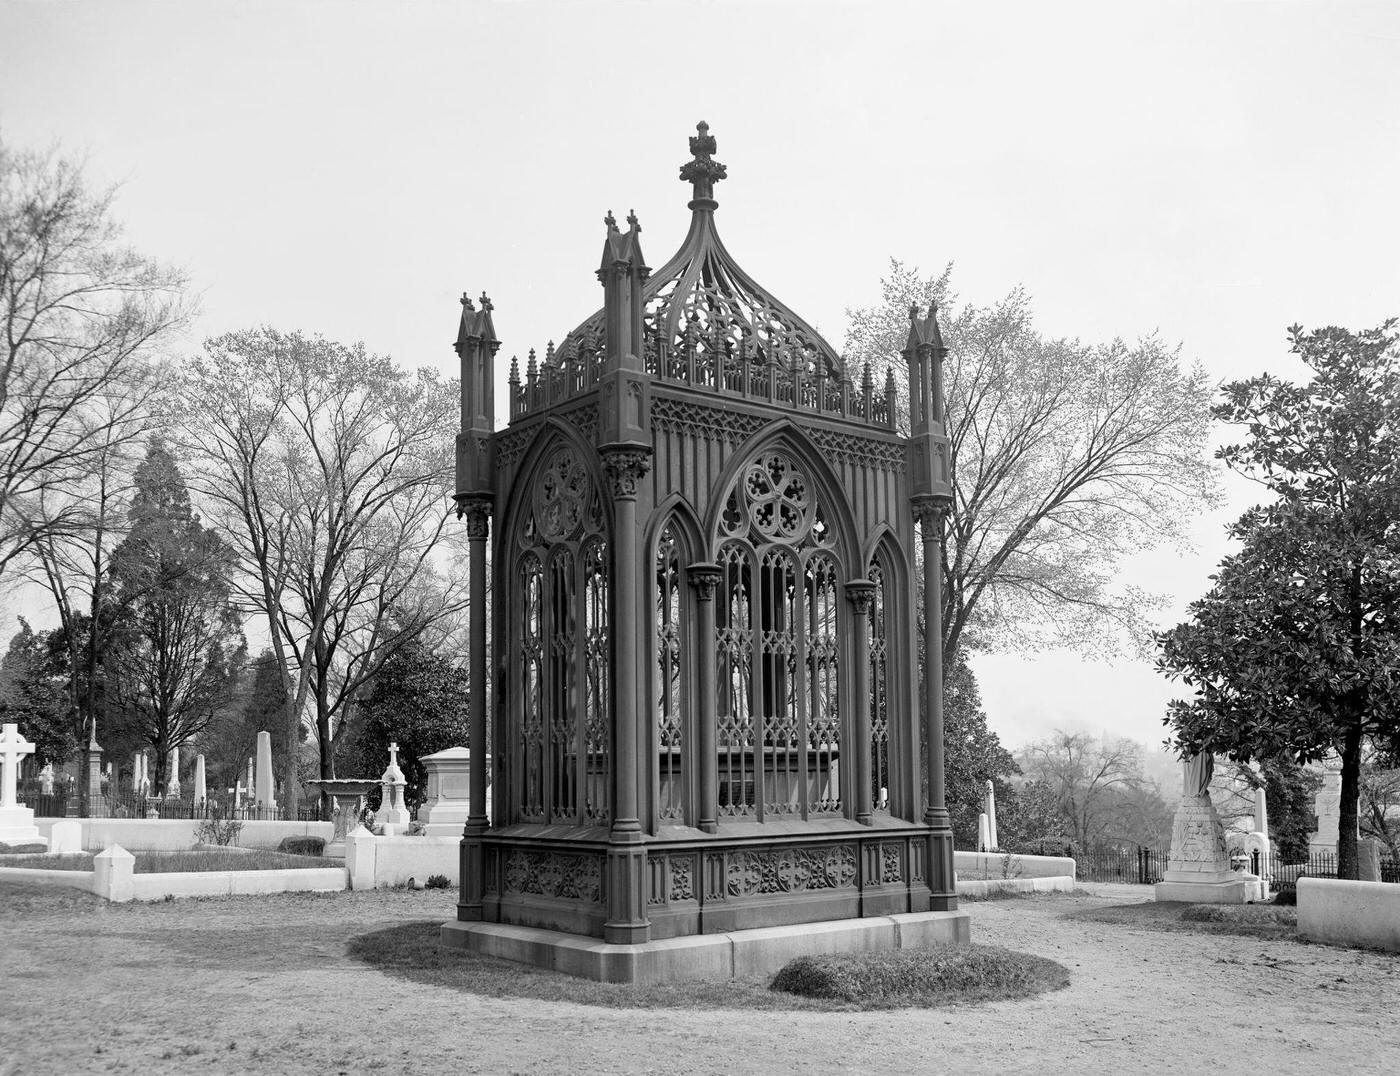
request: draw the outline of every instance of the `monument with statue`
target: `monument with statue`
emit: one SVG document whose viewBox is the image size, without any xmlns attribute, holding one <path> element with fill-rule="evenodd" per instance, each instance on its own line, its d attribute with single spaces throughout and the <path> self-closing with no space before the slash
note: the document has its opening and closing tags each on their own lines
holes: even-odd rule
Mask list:
<svg viewBox="0 0 1400 1076">
<path fill-rule="evenodd" d="M 470 805 L 464 833 L 457 921 L 443 926 L 444 942 L 605 979 L 733 974 L 738 952 L 755 968 L 804 952 L 966 940 L 970 929 L 954 892 L 952 835 L 944 802 L 941 648 L 920 666 L 915 622 L 940 639 L 941 588 L 916 589 L 916 552 L 938 565 L 951 492 L 942 399 L 944 346 L 935 310 L 912 310 L 901 366 L 908 371 L 908 400 L 898 400 L 893 370 L 850 369 L 821 335 L 740 267 L 717 235 L 715 187 L 728 173 L 703 122 L 679 175 L 691 188 L 689 230 L 676 255 L 654 274 L 643 258 L 638 219 L 604 219 L 601 310 L 508 373 L 509 427 L 495 429 L 496 337 L 494 304 L 463 297 L 458 336 L 463 408 L 455 498 L 470 547 Z M 896 416 L 907 406 L 910 434 L 901 433 Z"/>
</svg>

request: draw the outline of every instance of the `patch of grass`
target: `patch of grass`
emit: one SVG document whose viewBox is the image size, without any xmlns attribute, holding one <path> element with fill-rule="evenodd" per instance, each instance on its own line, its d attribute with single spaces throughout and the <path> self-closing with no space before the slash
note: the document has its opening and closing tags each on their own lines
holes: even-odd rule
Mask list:
<svg viewBox="0 0 1400 1076">
<path fill-rule="evenodd" d="M 1179 914 L 1183 922 L 1296 927 L 1297 919 L 1296 907 L 1286 907 L 1269 904 L 1245 904 L 1241 905 L 1202 904 L 1186 906 Z"/>
<path fill-rule="evenodd" d="M 1171 932 L 1216 933 L 1236 934 L 1274 940 L 1296 939 L 1296 909 L 1269 904 L 1235 905 L 1200 904 L 1192 905 L 1179 902 L 1159 902 L 1149 901 L 1087 910 L 1073 914 L 1091 921 Z"/>
<path fill-rule="evenodd" d="M 935 947 L 797 958 L 785 966 L 774 979 L 771 989 L 809 997 L 847 1002 L 863 1009 L 932 1007 L 1023 998 L 1069 985 L 1068 969 L 1053 960 L 992 946 L 976 945 L 943 945 Z"/>
<path fill-rule="evenodd" d="M 790 1011 L 796 1010 L 845 1011 L 924 1003 L 884 1000 L 851 1001 L 841 998 L 806 996 L 770 989 L 767 979 L 741 979 L 721 981 L 692 981 L 642 986 L 593 982 L 557 972 L 450 948 L 440 943 L 440 920 L 412 922 L 357 936 L 348 942 L 349 955 L 393 976 L 419 983 L 480 996 L 566 1002 L 610 1008 L 663 1009 L 667 1008 Z M 1066 970 L 1050 961 L 1040 962 L 1056 968 L 1064 980 L 1038 989 L 1053 989 L 1068 983 Z M 966 996 L 945 999 L 940 1005 L 976 1000 Z"/>
<path fill-rule="evenodd" d="M 135 851 L 134 873 L 201 872 L 315 868 L 342 866 L 341 862 L 337 860 L 260 850 L 220 850 L 214 851 Z M 55 870 L 93 871 L 94 852 L 83 852 L 59 855 L 34 855 L 5 857 L 0 866 Z"/>
<path fill-rule="evenodd" d="M 0 856 L 12 856 L 46 852 L 49 846 L 42 842 L 33 842 L 11 843 L 0 842 Z"/>
</svg>

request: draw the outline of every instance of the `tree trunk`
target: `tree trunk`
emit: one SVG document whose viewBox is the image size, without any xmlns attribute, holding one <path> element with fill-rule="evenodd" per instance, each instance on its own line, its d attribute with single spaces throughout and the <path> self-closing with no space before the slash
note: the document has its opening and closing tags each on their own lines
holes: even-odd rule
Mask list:
<svg viewBox="0 0 1400 1076">
<path fill-rule="evenodd" d="M 1362 732 L 1361 721 L 1358 716 L 1347 728 L 1344 739 L 1342 754 L 1341 787 L 1341 802 L 1339 806 L 1339 818 L 1337 874 L 1339 879 L 1357 880 L 1359 872 L 1357 841 L 1358 825 L 1357 809 L 1359 790 Z"/>
</svg>

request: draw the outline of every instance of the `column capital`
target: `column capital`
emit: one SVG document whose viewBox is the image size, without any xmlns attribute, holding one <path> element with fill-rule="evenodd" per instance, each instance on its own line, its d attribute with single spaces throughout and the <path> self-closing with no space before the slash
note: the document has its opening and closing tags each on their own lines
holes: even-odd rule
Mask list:
<svg viewBox="0 0 1400 1076">
<path fill-rule="evenodd" d="M 942 527 L 951 508 L 951 502 L 948 498 L 927 495 L 911 498 L 911 508 L 916 522 L 922 531 L 925 540 L 941 535 Z"/>
<path fill-rule="evenodd" d="M 614 445 L 600 449 L 604 469 L 611 481 L 613 497 L 617 499 L 635 499 L 637 482 L 650 471 L 652 450 L 649 446 L 637 445 Z"/>
<path fill-rule="evenodd" d="M 462 499 L 458 502 L 457 510 L 458 518 L 465 518 L 468 539 L 486 539 L 489 535 L 489 529 L 493 503 L 490 498 L 476 496 Z"/>
<path fill-rule="evenodd" d="M 723 571 L 718 564 L 706 562 L 700 562 L 687 566 L 687 581 L 696 589 L 697 598 L 702 601 L 709 601 L 713 599 L 717 587 L 723 575 Z"/>
<path fill-rule="evenodd" d="M 873 581 L 865 579 L 850 580 L 845 585 L 845 597 L 851 602 L 857 615 L 864 616 L 868 613 L 876 595 L 877 586 Z"/>
</svg>

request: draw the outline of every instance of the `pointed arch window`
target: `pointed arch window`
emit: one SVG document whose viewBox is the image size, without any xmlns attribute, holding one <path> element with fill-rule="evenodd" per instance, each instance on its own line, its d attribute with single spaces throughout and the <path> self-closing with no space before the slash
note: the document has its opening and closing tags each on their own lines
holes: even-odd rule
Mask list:
<svg viewBox="0 0 1400 1076">
<path fill-rule="evenodd" d="M 720 516 L 720 586 L 715 605 L 717 696 L 718 806 L 721 816 L 765 820 L 839 813 L 843 810 L 839 774 L 843 730 L 840 671 L 842 619 L 839 550 L 814 486 L 794 457 L 778 449 L 759 454 L 742 470 Z"/>
<path fill-rule="evenodd" d="M 519 736 L 514 748 L 514 807 L 521 822 L 599 825 L 608 819 L 609 720 L 608 595 L 607 551 L 598 492 L 587 468 L 574 447 L 556 448 L 547 458 L 534 485 L 534 496 L 516 534 L 518 596 L 511 633 L 518 642 L 510 658 L 521 690 L 511 700 Z"/>
<path fill-rule="evenodd" d="M 890 595 L 887 588 L 887 575 L 878 557 L 869 564 L 868 577 L 874 585 L 873 598 L 869 609 L 870 715 L 872 809 L 887 813 L 889 809 L 890 769 L 889 755 L 890 725 L 889 695 L 890 687 L 888 646 Z"/>
<path fill-rule="evenodd" d="M 658 813 L 662 822 L 682 824 L 686 816 L 687 786 L 685 741 L 686 737 L 683 702 L 687 695 L 683 660 L 686 588 L 683 584 L 681 547 L 673 524 L 667 524 L 658 541 L 655 566 L 654 611 L 657 655 L 656 704 L 655 713 L 659 771 L 658 794 Z"/>
</svg>

